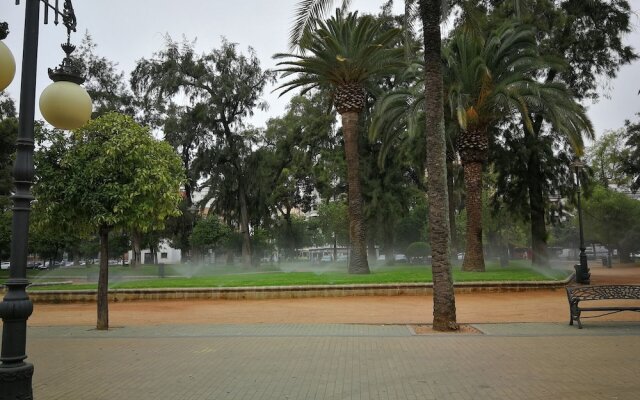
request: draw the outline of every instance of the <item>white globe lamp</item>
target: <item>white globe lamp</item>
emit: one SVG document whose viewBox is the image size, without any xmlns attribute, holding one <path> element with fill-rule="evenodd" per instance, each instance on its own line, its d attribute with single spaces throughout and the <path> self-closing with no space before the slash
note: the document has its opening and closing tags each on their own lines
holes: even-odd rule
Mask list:
<svg viewBox="0 0 640 400">
<path fill-rule="evenodd" d="M 0 91 L 3 91 L 12 81 L 15 75 L 16 67 L 15 60 L 12 53 L 3 41 L 7 37 L 8 31 L 8 25 L 5 23 L 1 23 L 0 26 Z"/>
<path fill-rule="evenodd" d="M 67 56 L 59 67 L 53 70 L 49 68 L 49 76 L 54 82 L 47 87 L 40 96 L 39 105 L 41 113 L 45 120 L 53 126 L 60 129 L 70 130 L 80 128 L 91 118 L 92 108 L 92 102 L 88 93 L 80 84 L 84 82 L 84 78 L 80 77 L 78 72 L 70 58 L 70 54 L 76 47 L 67 43 L 62 45 Z"/>
</svg>

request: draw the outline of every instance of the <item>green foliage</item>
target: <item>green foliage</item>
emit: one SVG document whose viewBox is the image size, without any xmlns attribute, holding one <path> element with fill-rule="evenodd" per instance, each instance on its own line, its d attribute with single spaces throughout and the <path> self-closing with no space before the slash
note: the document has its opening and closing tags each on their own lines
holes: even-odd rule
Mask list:
<svg viewBox="0 0 640 400">
<path fill-rule="evenodd" d="M 598 186 L 594 188 L 590 197 L 584 201 L 583 212 L 585 238 L 605 245 L 609 250 L 618 249 L 620 253 L 627 255 L 631 252 L 637 252 L 640 248 L 640 202 L 629 197 L 624 194 Z"/>
<path fill-rule="evenodd" d="M 14 101 L 3 93 L 0 93 L 0 260 L 5 260 L 9 258 L 10 252 L 11 232 L 12 214 L 10 210 L 11 203 L 9 197 L 13 188 L 12 168 L 15 155 L 16 148 L 15 144 L 18 132 L 18 122 Z"/>
<path fill-rule="evenodd" d="M 329 202 L 320 204 L 318 207 L 318 217 L 317 217 L 320 228 L 324 235 L 324 243 L 332 243 L 334 238 L 339 245 L 348 245 L 349 234 L 348 230 L 349 226 L 348 215 L 348 209 L 347 204 L 343 201 L 331 201 Z"/>
<path fill-rule="evenodd" d="M 625 163 L 629 157 L 629 150 L 625 145 L 625 130 L 620 130 L 608 132 L 598 138 L 593 145 L 588 148 L 587 153 L 586 161 L 593 171 L 593 177 L 596 182 L 605 187 L 612 185 L 619 187 L 628 187 L 630 183 L 630 178 L 624 171 Z"/>
<path fill-rule="evenodd" d="M 12 213 L 8 210 L 4 210 L 0 209 L 0 260 L 7 260 L 10 255 L 11 235 Z"/>
<path fill-rule="evenodd" d="M 243 257 L 247 263 L 251 257 L 249 238 L 250 223 L 262 220 L 266 213 L 264 183 L 254 181 L 263 176 L 259 167 L 264 159 L 264 152 L 254 151 L 262 140 L 261 131 L 246 127 L 245 119 L 251 116 L 257 108 L 263 110 L 267 107 L 260 98 L 266 85 L 274 80 L 274 72 L 262 70 L 255 52 L 250 48 L 248 56 L 240 53 L 237 45 L 224 40 L 221 47 L 201 55 L 196 54 L 192 42 L 179 44 L 168 38 L 165 49 L 155 53 L 153 59 L 141 59 L 132 74 L 131 83 L 135 93 L 141 97 L 143 103 L 156 114 L 167 134 L 166 138 L 181 155 L 183 165 L 187 170 L 187 203 L 191 202 L 191 193 L 198 178 L 203 178 L 200 186 L 209 190 L 201 203 L 210 207 L 210 211 L 223 217 L 227 223 L 239 226 L 243 236 Z M 183 100 L 185 94 L 190 103 L 188 107 L 179 107 L 174 104 Z M 187 232 L 180 232 L 183 238 Z"/>
<path fill-rule="evenodd" d="M 205 218 L 198 220 L 194 228 L 191 237 L 191 244 L 196 247 L 201 251 L 211 250 L 218 251 L 228 247 L 231 236 L 231 229 L 226 225 L 215 215 L 210 215 Z"/>
<path fill-rule="evenodd" d="M 36 156 L 38 174 L 34 192 L 42 207 L 44 220 L 74 229 L 80 232 L 93 233 L 101 226 L 116 227 L 146 231 L 162 228 L 165 220 L 168 216 L 177 214 L 177 206 L 180 199 L 179 188 L 183 180 L 183 172 L 178 158 L 167 144 L 153 139 L 148 130 L 137 124 L 129 117 L 113 113 L 109 113 L 99 118 L 91 121 L 68 138 L 59 132 L 53 132 L 46 138 L 50 143 L 49 147 L 41 149 Z"/>
<path fill-rule="evenodd" d="M 277 89 L 284 89 L 283 93 L 302 87 L 302 94 L 314 88 L 329 86 L 335 88 L 343 85 L 356 83 L 366 87 L 371 78 L 380 75 L 388 75 L 395 69 L 401 69 L 404 65 L 404 50 L 399 47 L 394 47 L 401 39 L 401 31 L 397 29 L 386 29 L 371 16 L 358 16 L 357 12 L 346 14 L 338 8 L 335 15 L 326 21 L 316 20 L 314 28 L 306 31 L 299 43 L 301 54 L 278 53 L 273 58 L 287 60 L 278 62 L 278 70 L 284 78 L 294 75 L 294 78 L 280 85 Z"/>
<path fill-rule="evenodd" d="M 640 121 L 632 122 L 626 120 L 625 127 L 626 145 L 628 149 L 628 153 L 624 162 L 623 169 L 625 173 L 629 175 L 632 181 L 631 184 L 631 188 L 635 193 L 640 187 Z"/>
<path fill-rule="evenodd" d="M 414 242 L 424 242 L 428 241 L 428 219 L 429 207 L 426 196 L 422 194 L 415 194 L 410 200 L 410 205 L 408 214 L 397 221 L 395 228 L 396 247 L 400 249 L 405 248 Z"/>
<path fill-rule="evenodd" d="M 269 256 L 274 249 L 273 239 L 271 236 L 270 232 L 265 229 L 256 228 L 252 233 L 251 238 L 251 245 L 254 252 L 255 256 L 252 261 L 253 264 L 258 264 L 262 258 Z"/>
<path fill-rule="evenodd" d="M 79 68 L 81 74 L 85 79 L 83 86 L 90 95 L 93 105 L 93 118 L 103 115 L 108 112 L 116 112 L 125 113 L 132 116 L 135 115 L 135 102 L 132 94 L 128 89 L 125 81 L 124 74 L 116 69 L 117 64 L 103 57 L 97 56 L 96 51 L 97 46 L 87 31 L 80 45 L 74 56 L 74 60 Z"/>
<path fill-rule="evenodd" d="M 0 93 L 0 210 L 8 209 L 9 205 L 9 196 L 13 188 L 12 168 L 16 149 L 15 145 L 18 133 L 18 121 L 14 101 L 3 93 Z"/>
<path fill-rule="evenodd" d="M 427 242 L 414 242 L 407 247 L 405 252 L 406 256 L 410 258 L 427 257 L 430 255 L 430 248 Z"/>
<path fill-rule="evenodd" d="M 586 1 L 564 0 L 532 0 L 515 2 L 511 0 L 463 0 L 469 3 L 469 9 L 478 9 L 494 15 L 493 22 L 483 28 L 490 31 L 497 24 L 506 19 L 516 19 L 535 28 L 540 53 L 567 63 L 567 68 L 552 68 L 543 72 L 543 79 L 548 82 L 563 81 L 579 99 L 589 98 L 597 100 L 603 79 L 610 79 L 615 77 L 620 67 L 635 60 L 638 56 L 632 47 L 625 43 L 624 36 L 630 32 L 633 27 L 631 19 L 633 13 L 628 0 L 594 0 Z M 520 11 L 516 12 L 513 4 L 520 4 Z"/>
<path fill-rule="evenodd" d="M 278 249 L 284 250 L 285 259 L 286 258 L 290 259 L 295 257 L 297 249 L 303 248 L 311 245 L 311 227 L 304 217 L 294 215 L 290 215 L 288 218 L 280 216 L 276 222 L 273 234 L 275 238 L 275 243 Z"/>
</svg>

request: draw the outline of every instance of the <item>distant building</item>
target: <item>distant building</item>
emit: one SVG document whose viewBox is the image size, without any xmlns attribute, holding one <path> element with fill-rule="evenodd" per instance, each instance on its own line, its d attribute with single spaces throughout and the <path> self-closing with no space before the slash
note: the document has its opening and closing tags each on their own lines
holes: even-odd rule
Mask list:
<svg viewBox="0 0 640 400">
<path fill-rule="evenodd" d="M 181 262 L 181 250 L 170 247 L 168 240 L 164 239 L 159 244 L 157 253 L 155 253 L 157 260 L 154 259 L 154 253 L 149 249 L 141 249 L 141 260 L 143 264 L 176 264 Z M 127 257 L 130 261 L 133 256 L 132 251 L 127 252 Z"/>
</svg>

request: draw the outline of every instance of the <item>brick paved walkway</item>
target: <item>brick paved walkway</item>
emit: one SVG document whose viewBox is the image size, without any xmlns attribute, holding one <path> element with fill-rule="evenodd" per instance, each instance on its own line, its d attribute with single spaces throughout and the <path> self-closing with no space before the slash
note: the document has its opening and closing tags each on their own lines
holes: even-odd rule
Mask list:
<svg viewBox="0 0 640 400">
<path fill-rule="evenodd" d="M 640 392 L 640 324 L 636 322 L 600 322 L 593 320 L 582 331 L 565 323 L 501 324 L 474 324 L 483 334 L 436 334 L 416 336 L 406 325 L 293 324 L 275 325 L 185 325 L 131 326 L 100 332 L 81 327 L 34 327 L 29 330 L 29 360 L 35 364 L 34 391 L 35 399 L 135 399 L 139 400 L 184 399 L 227 399 L 231 400 L 276 399 L 474 399 L 598 399 L 637 399 Z"/>
</svg>

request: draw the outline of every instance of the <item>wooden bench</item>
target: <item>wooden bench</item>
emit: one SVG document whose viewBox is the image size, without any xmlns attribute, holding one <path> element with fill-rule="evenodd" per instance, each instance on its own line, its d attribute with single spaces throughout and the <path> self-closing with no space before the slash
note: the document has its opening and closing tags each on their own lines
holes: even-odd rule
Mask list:
<svg viewBox="0 0 640 400">
<path fill-rule="evenodd" d="M 640 285 L 601 285 L 597 286 L 574 286 L 566 288 L 567 292 L 570 310 L 570 326 L 576 321 L 580 330 L 583 327 L 580 320 L 582 311 L 597 312 L 605 312 L 601 314 L 582 318 L 593 318 L 624 311 L 631 311 L 640 312 L 640 304 L 636 305 L 622 306 L 594 306 L 580 307 L 579 302 L 584 301 L 613 300 L 640 300 Z"/>
</svg>

